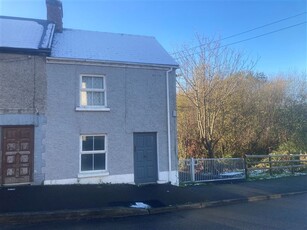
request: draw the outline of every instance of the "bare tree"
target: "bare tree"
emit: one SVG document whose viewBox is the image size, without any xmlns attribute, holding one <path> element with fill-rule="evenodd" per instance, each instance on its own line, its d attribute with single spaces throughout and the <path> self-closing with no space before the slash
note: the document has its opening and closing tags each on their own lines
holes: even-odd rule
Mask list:
<svg viewBox="0 0 307 230">
<path fill-rule="evenodd" d="M 215 157 L 215 150 L 216 146 L 223 136 L 225 132 L 224 125 L 224 121 L 229 115 L 226 104 L 237 89 L 239 81 L 247 74 L 255 64 L 243 56 L 242 53 L 235 51 L 226 46 L 222 46 L 219 40 L 209 39 L 197 35 L 198 46 L 193 48 L 185 47 L 182 50 L 175 53 L 176 58 L 180 65 L 179 76 L 177 81 L 179 92 L 187 97 L 193 107 L 194 115 L 197 122 L 197 128 L 199 141 L 209 157 L 211 158 Z"/>
</svg>

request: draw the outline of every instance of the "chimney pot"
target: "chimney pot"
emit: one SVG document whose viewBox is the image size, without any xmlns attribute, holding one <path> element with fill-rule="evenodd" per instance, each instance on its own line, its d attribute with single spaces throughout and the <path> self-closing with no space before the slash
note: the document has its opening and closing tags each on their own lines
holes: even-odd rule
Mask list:
<svg viewBox="0 0 307 230">
<path fill-rule="evenodd" d="M 46 0 L 47 14 L 47 20 L 51 21 L 55 23 L 55 32 L 57 32 L 61 33 L 63 30 L 63 24 L 62 20 L 63 16 L 63 11 L 62 4 L 61 0 Z"/>
</svg>

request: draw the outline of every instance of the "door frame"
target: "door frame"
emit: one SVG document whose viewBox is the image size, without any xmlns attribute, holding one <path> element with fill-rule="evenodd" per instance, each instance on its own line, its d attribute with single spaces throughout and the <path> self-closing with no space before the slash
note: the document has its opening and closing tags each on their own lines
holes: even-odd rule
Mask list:
<svg viewBox="0 0 307 230">
<path fill-rule="evenodd" d="M 134 180 L 135 184 L 150 184 L 157 183 L 157 182 L 159 179 L 159 162 L 158 145 L 158 133 L 156 132 L 133 132 L 133 154 L 134 172 Z M 139 135 L 137 134 L 154 134 L 155 136 L 155 149 L 156 163 L 155 161 L 156 167 L 156 177 L 155 181 L 149 182 L 136 182 L 136 170 L 135 153 L 135 135 Z"/>
<path fill-rule="evenodd" d="M 34 125 L 4 125 L 2 126 L 1 127 L 1 137 L 0 135 L 1 141 L 1 154 L 2 152 L 1 161 L 1 166 L 0 164 L 1 169 L 0 171 L 1 175 L 1 179 L 0 184 L 4 186 L 8 185 L 16 185 L 29 184 L 33 183 L 34 165 L 34 158 L 35 148 L 34 150 L 35 144 L 35 129 Z M 13 183 L 9 184 L 5 184 L 4 173 L 4 163 L 5 165 L 4 152 L 5 147 L 4 144 L 4 129 L 6 129 L 7 128 L 31 128 L 32 130 L 31 138 L 32 138 L 31 146 L 32 154 L 30 154 L 30 160 L 29 158 L 30 167 L 29 178 L 29 182 Z"/>
</svg>

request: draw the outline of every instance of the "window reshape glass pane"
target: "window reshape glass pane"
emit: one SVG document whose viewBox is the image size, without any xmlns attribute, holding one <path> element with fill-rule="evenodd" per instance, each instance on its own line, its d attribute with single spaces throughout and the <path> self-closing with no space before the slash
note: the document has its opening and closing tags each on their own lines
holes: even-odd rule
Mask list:
<svg viewBox="0 0 307 230">
<path fill-rule="evenodd" d="M 93 93 L 91 92 L 86 92 L 87 94 L 87 105 L 93 105 Z"/>
<path fill-rule="evenodd" d="M 94 136 L 94 150 L 105 150 L 105 137 L 103 136 Z"/>
<path fill-rule="evenodd" d="M 87 106 L 88 105 L 87 92 L 83 91 L 81 93 L 81 106 Z"/>
<path fill-rule="evenodd" d="M 81 157 L 81 171 L 88 171 L 93 170 L 93 154 L 82 154 Z"/>
<path fill-rule="evenodd" d="M 94 141 L 93 137 L 94 138 L 93 136 L 82 136 L 82 151 L 90 151 L 94 150 L 94 142 L 92 141 Z"/>
<path fill-rule="evenodd" d="M 84 76 L 82 76 L 82 88 L 84 89 L 88 88 L 92 88 L 92 77 Z"/>
<path fill-rule="evenodd" d="M 93 96 L 92 94 L 93 100 L 93 105 L 97 106 L 100 105 L 100 106 L 104 105 L 104 103 L 103 92 L 93 92 Z"/>
<path fill-rule="evenodd" d="M 103 78 L 101 77 L 93 77 L 93 88 L 96 89 L 103 89 L 104 85 L 103 87 Z"/>
<path fill-rule="evenodd" d="M 105 170 L 106 166 L 105 168 L 105 154 L 94 154 L 94 170 Z"/>
</svg>

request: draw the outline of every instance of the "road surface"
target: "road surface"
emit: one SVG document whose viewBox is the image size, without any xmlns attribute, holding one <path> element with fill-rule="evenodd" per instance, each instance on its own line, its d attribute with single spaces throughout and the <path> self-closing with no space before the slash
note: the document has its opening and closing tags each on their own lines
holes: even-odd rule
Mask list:
<svg viewBox="0 0 307 230">
<path fill-rule="evenodd" d="M 63 229 L 68 230 L 99 229 L 131 230 L 138 229 L 157 229 L 161 230 L 170 229 L 178 230 L 183 229 L 216 229 L 220 230 L 225 229 L 246 229 L 250 230 L 255 229 L 268 229 L 307 230 L 307 194 L 302 194 L 279 199 L 240 204 L 211 208 L 191 210 L 147 216 L 130 217 L 117 219 L 77 221 L 48 223 L 27 225 L 16 225 L 12 226 L 6 225 L 0 227 L 2 230 L 13 229 L 34 229 L 59 230 Z"/>
</svg>

